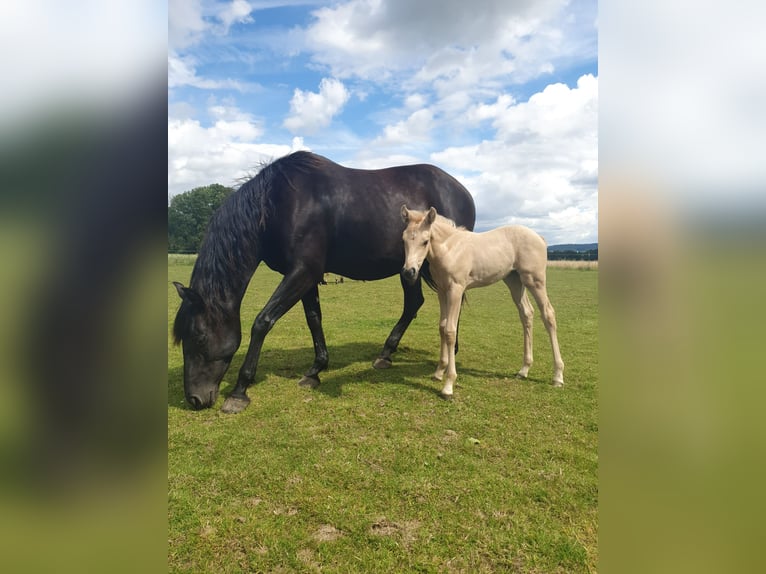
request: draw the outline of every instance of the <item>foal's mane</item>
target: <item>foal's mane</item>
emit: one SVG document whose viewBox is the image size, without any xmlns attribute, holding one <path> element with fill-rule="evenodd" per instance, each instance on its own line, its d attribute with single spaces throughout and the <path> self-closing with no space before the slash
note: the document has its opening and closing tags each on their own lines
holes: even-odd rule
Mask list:
<svg viewBox="0 0 766 574">
<path fill-rule="evenodd" d="M 430 271 L 428 261 L 424 261 L 420 273 L 422 278 L 428 286 L 428 287 L 434 291 L 438 291 L 438 286 Z M 448 218 L 438 213 L 433 224 L 444 225 L 456 230 L 465 230 L 465 226 L 457 226 L 454 220 Z M 418 223 L 422 222 L 425 218 L 427 211 L 425 212 L 420 212 L 422 216 L 413 218 L 413 222 Z M 464 293 L 463 300 L 466 300 Z"/>
<path fill-rule="evenodd" d="M 457 230 L 464 230 L 467 229 L 463 226 L 458 226 L 455 221 L 444 216 L 440 214 L 437 214 L 436 220 L 433 222 L 450 227 Z"/>
<path fill-rule="evenodd" d="M 467 229 L 463 226 L 457 226 L 454 220 L 447 218 L 447 217 L 437 213 L 434 223 L 445 225 L 460 230 L 464 230 Z M 429 211 L 424 211 L 420 212 L 416 211 L 413 211 L 409 213 L 413 213 L 416 215 L 412 216 L 412 222 L 416 224 L 420 224 L 425 218 L 428 212 Z"/>
</svg>

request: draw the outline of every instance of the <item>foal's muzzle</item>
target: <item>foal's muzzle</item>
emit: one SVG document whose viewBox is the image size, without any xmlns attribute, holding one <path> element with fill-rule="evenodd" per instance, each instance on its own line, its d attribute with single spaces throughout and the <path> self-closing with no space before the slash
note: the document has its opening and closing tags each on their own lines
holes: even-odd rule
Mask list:
<svg viewBox="0 0 766 574">
<path fill-rule="evenodd" d="M 413 267 L 408 268 L 403 268 L 401 272 L 403 278 L 410 284 L 414 284 L 418 276 L 419 269 Z"/>
</svg>

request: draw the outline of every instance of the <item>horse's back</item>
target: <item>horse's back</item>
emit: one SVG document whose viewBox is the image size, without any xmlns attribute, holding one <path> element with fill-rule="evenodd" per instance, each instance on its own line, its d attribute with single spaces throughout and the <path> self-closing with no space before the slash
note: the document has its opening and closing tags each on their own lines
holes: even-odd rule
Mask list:
<svg viewBox="0 0 766 574">
<path fill-rule="evenodd" d="M 399 273 L 403 262 L 403 248 L 400 237 L 405 227 L 399 214 L 403 203 L 414 208 L 427 209 L 432 206 L 468 229 L 472 229 L 475 222 L 475 206 L 470 193 L 454 178 L 436 166 L 420 164 L 370 170 L 345 167 L 321 156 L 306 151 L 287 156 L 281 166 L 284 180 L 277 191 L 276 225 L 279 229 L 280 244 L 295 252 L 304 250 L 324 259 L 324 270 L 357 279 L 379 279 Z"/>
</svg>

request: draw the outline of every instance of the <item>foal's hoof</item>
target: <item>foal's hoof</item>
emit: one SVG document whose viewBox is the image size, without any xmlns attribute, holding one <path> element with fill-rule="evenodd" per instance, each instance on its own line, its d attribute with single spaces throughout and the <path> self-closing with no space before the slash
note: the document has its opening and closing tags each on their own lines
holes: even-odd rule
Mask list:
<svg viewBox="0 0 766 574">
<path fill-rule="evenodd" d="M 221 410 L 223 413 L 230 414 L 234 414 L 239 413 L 246 409 L 251 402 L 249 398 L 245 397 L 240 397 L 228 396 L 225 400 Z"/>
<path fill-rule="evenodd" d="M 452 401 L 453 399 L 453 394 L 449 394 L 441 393 L 440 391 L 439 396 L 440 398 L 446 401 Z"/>
<path fill-rule="evenodd" d="M 392 360 L 389 358 L 378 357 L 373 363 L 373 368 L 378 369 L 389 369 L 392 365 Z"/>
<path fill-rule="evenodd" d="M 299 382 L 299 386 L 312 388 L 313 389 L 317 388 L 320 384 L 320 379 L 316 376 L 312 376 L 304 375 Z"/>
<path fill-rule="evenodd" d="M 551 383 L 553 387 L 559 388 L 564 386 L 564 382 L 562 381 L 552 381 L 552 383 Z"/>
</svg>

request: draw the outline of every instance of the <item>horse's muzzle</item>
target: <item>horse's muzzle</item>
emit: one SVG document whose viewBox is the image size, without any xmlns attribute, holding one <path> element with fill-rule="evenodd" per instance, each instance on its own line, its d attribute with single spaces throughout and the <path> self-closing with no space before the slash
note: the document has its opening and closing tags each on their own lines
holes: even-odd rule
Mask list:
<svg viewBox="0 0 766 574">
<path fill-rule="evenodd" d="M 207 397 L 201 397 L 195 394 L 186 394 L 186 400 L 194 410 L 200 410 L 206 408 L 210 408 L 214 404 L 217 397 L 217 392 L 211 391 Z"/>
<path fill-rule="evenodd" d="M 402 277 L 410 284 L 414 284 L 418 276 L 418 269 L 413 267 L 409 268 L 403 268 L 401 272 Z"/>
</svg>

